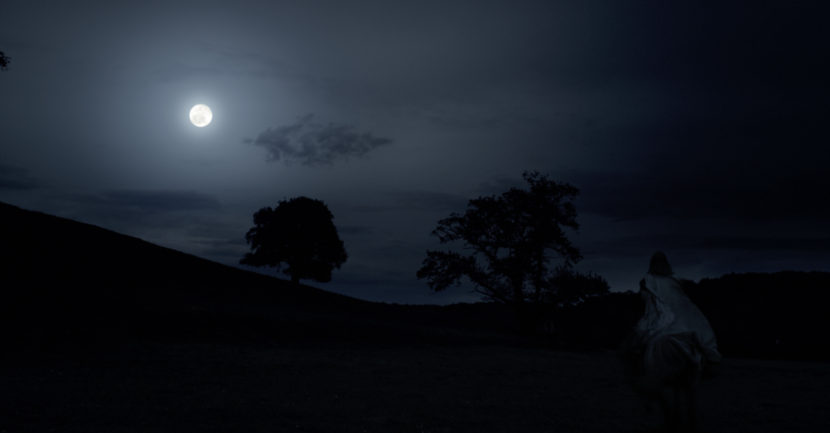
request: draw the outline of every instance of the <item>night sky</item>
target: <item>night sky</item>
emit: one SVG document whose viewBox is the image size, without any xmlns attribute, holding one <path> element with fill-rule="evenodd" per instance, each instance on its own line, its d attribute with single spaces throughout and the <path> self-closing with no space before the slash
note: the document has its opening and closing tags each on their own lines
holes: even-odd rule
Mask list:
<svg viewBox="0 0 830 433">
<path fill-rule="evenodd" d="M 615 290 L 635 289 L 654 249 L 665 250 L 679 276 L 694 279 L 732 272 L 830 269 L 830 153 L 827 149 L 830 106 L 827 12 L 805 2 L 473 1 L 65 2 L 4 0 L 0 6 L 0 50 L 11 58 L 8 71 L 0 71 L 0 201 L 90 223 L 233 266 L 248 249 L 244 239 L 255 210 L 301 194 L 327 203 L 350 257 L 329 284 L 310 284 L 363 299 L 408 303 L 446 303 L 479 299 L 464 286 L 437 295 L 414 276 L 428 250 L 440 247 L 430 233 L 439 219 L 464 210 L 468 199 L 522 185 L 522 171 L 537 170 L 578 187 L 579 231 L 570 235 L 585 257 L 577 269 L 602 274 Z M 195 128 L 187 117 L 191 105 L 209 104 L 215 117 L 206 128 Z"/>
</svg>

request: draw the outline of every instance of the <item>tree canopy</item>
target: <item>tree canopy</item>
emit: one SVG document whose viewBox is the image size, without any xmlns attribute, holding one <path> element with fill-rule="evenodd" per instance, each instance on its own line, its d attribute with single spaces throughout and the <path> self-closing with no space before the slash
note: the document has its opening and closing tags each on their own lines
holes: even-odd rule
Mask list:
<svg viewBox="0 0 830 433">
<path fill-rule="evenodd" d="M 341 266 L 347 259 L 346 251 L 333 222 L 333 215 L 322 201 L 303 197 L 298 197 L 280 201 L 276 208 L 265 207 L 253 214 L 254 226 L 246 233 L 246 239 L 252 250 L 241 259 L 240 263 L 255 266 L 267 266 L 279 268 L 296 283 L 301 279 L 312 279 L 319 282 L 329 282 L 332 277 L 332 270 Z"/>
<path fill-rule="evenodd" d="M 527 302 L 542 303 L 574 301 L 587 294 L 602 293 L 608 290 L 608 284 L 599 276 L 578 274 L 571 268 L 583 257 L 566 235 L 565 229 L 578 229 L 577 212 L 571 200 L 578 194 L 578 189 L 570 184 L 555 182 L 536 172 L 524 172 L 523 178 L 528 183 L 529 189 L 512 188 L 498 196 L 483 196 L 469 201 L 466 212 L 462 214 L 454 213 L 438 222 L 437 228 L 432 232 L 442 244 L 459 247 L 442 251 L 427 251 L 427 256 L 417 274 L 418 278 L 425 279 L 433 290 L 439 291 L 458 284 L 464 276 L 473 283 L 475 291 L 488 300 L 519 304 Z M 551 263 L 554 258 L 560 259 L 558 265 Z"/>
</svg>

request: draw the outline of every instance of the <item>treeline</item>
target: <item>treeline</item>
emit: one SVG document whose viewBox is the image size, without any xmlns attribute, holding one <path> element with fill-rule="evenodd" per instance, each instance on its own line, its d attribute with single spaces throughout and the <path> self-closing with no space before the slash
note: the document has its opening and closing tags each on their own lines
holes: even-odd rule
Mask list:
<svg viewBox="0 0 830 433">
<path fill-rule="evenodd" d="M 728 357 L 745 357 L 779 359 L 830 360 L 830 273 L 785 271 L 776 273 L 727 274 L 718 278 L 704 279 L 698 282 L 684 280 L 683 285 L 686 292 L 708 318 L 717 335 L 721 352 Z M 551 336 L 556 344 L 564 347 L 616 349 L 624 337 L 632 328 L 642 314 L 644 307 L 638 293 L 624 292 L 595 297 L 576 305 L 565 308 L 553 319 Z"/>
<path fill-rule="evenodd" d="M 739 356 L 790 359 L 813 359 L 830 360 L 830 313 L 830 273 L 818 272 L 796 272 L 789 271 L 774 273 L 728 274 L 716 279 L 704 279 L 696 284 L 690 284 L 687 291 L 692 299 L 707 316 L 716 333 L 723 353 L 730 356 Z"/>
</svg>

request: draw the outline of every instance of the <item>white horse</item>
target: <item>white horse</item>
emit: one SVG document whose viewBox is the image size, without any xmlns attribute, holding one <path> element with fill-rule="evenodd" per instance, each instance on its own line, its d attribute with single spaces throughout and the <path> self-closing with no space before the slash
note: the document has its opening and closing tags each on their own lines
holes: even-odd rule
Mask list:
<svg viewBox="0 0 830 433">
<path fill-rule="evenodd" d="M 697 390 L 701 380 L 706 361 L 697 338 L 693 333 L 680 333 L 682 334 L 663 335 L 644 343 L 636 341 L 637 337 L 631 337 L 623 349 L 623 357 L 627 378 L 635 390 L 644 397 L 649 405 L 659 404 L 663 415 L 663 430 L 667 432 L 696 432 L 698 419 L 697 408 Z"/>
</svg>

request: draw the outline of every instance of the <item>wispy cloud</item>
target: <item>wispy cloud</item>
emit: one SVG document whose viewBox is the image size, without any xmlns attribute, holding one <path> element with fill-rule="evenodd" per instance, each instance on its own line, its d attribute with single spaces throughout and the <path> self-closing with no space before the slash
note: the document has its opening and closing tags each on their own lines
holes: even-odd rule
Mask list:
<svg viewBox="0 0 830 433">
<path fill-rule="evenodd" d="M 110 190 L 92 193 L 64 193 L 59 196 L 60 207 L 49 212 L 61 216 L 96 225 L 167 247 L 176 249 L 226 263 L 235 263 L 245 250 L 244 228 L 236 228 L 228 224 L 226 208 L 214 195 L 187 190 Z"/>
<path fill-rule="evenodd" d="M 330 165 L 339 160 L 346 160 L 352 157 L 363 157 L 376 148 L 392 143 L 392 139 L 376 136 L 372 133 L 357 131 L 353 125 L 317 122 L 313 113 L 302 117 L 295 123 L 265 130 L 256 139 L 244 141 L 266 148 L 268 161 L 282 161 L 286 163 L 298 162 L 307 166 Z"/>
<path fill-rule="evenodd" d="M 419 190 L 404 190 L 400 191 L 391 191 L 386 193 L 381 196 L 380 200 L 373 200 L 369 202 L 349 204 L 352 209 L 361 212 L 369 212 L 373 213 L 395 211 L 426 211 L 455 212 L 463 212 L 470 198 L 460 195 L 435 191 Z"/>
<path fill-rule="evenodd" d="M 193 191 L 167 190 L 111 190 L 97 193 L 75 194 L 65 194 L 62 199 L 64 206 L 58 213 L 61 215 L 104 226 L 116 230 L 131 230 L 135 228 L 165 228 L 190 226 L 222 211 L 222 205 L 214 196 Z"/>
<path fill-rule="evenodd" d="M 716 250 L 750 252 L 774 252 L 779 254 L 789 252 L 812 253 L 822 253 L 830 250 L 830 237 L 773 236 L 713 234 L 709 235 L 701 235 L 690 233 L 651 233 L 645 234 L 593 241 L 590 245 L 591 250 L 614 256 L 621 255 L 631 255 L 633 250 L 644 249 L 654 249 L 658 247 L 668 246 L 673 250 L 686 250 L 711 252 Z"/>
<path fill-rule="evenodd" d="M 32 177 L 26 169 L 19 167 L 0 164 L 0 189 L 21 190 L 28 190 L 36 188 L 39 186 L 38 182 Z"/>
<path fill-rule="evenodd" d="M 346 226 L 341 226 L 337 228 L 337 229 L 340 234 L 357 235 L 367 235 L 372 233 L 373 231 L 372 227 L 359 225 L 348 225 Z"/>
<path fill-rule="evenodd" d="M 674 222 L 706 218 L 760 221 L 775 221 L 785 219 L 796 219 L 826 220 L 830 215 L 830 201 L 818 199 L 820 192 L 830 188 L 830 180 L 812 170 L 746 173 L 710 165 L 698 173 L 671 164 L 667 169 L 655 169 L 648 173 L 574 172 L 571 177 L 573 184 L 580 188 L 581 193 L 576 202 L 578 210 L 607 216 L 621 220 L 633 220 L 649 218 L 671 218 Z"/>
<path fill-rule="evenodd" d="M 97 195 L 81 196 L 79 201 L 90 204 L 134 210 L 144 212 L 157 212 L 203 210 L 219 209 L 220 205 L 217 199 L 213 196 L 192 191 L 160 190 L 117 190 L 113 191 L 107 191 Z"/>
</svg>

